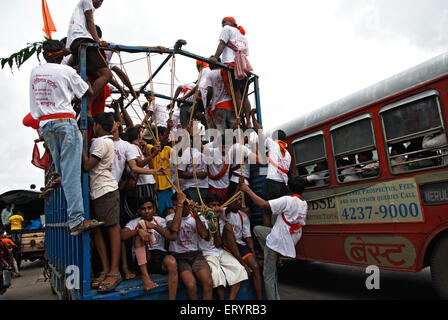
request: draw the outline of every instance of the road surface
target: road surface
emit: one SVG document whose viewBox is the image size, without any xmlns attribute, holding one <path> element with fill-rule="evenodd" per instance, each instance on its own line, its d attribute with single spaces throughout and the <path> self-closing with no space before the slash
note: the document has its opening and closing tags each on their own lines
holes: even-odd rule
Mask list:
<svg viewBox="0 0 448 320">
<path fill-rule="evenodd" d="M 366 287 L 366 281 L 370 274 L 367 274 L 365 268 L 313 262 L 299 261 L 286 262 L 279 270 L 280 295 L 282 299 L 289 300 L 396 300 L 439 300 L 437 294 L 432 284 L 429 267 L 418 273 L 412 273 L 380 270 L 379 283 L 379 289 L 368 290 Z"/>
<path fill-rule="evenodd" d="M 283 300 L 434 300 L 439 299 L 432 285 L 429 269 L 426 269 L 419 273 L 410 273 L 386 271 L 380 271 L 380 290 L 367 290 L 365 283 L 368 276 L 363 268 L 311 262 L 290 261 L 285 263 L 279 270 L 280 295 Z M 42 263 L 37 262 L 24 262 L 21 272 L 22 277 L 12 279 L 12 285 L 4 295 L 0 295 L 0 300 L 57 300 L 57 296 L 52 294 L 49 282 L 45 278 L 42 271 Z"/>
</svg>

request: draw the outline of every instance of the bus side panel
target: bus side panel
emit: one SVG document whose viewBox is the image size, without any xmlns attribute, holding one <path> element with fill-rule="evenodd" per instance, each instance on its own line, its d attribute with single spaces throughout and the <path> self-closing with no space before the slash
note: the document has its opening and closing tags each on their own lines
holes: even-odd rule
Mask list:
<svg viewBox="0 0 448 320">
<path fill-rule="evenodd" d="M 411 233 L 407 234 L 403 233 L 369 233 L 346 233 L 342 231 L 339 233 L 329 233 L 307 232 L 305 231 L 296 248 L 297 258 L 299 259 L 347 265 L 364 266 L 375 265 L 383 269 L 390 270 L 415 272 L 421 270 L 421 261 L 416 248 L 421 248 L 426 235 L 422 233 Z"/>
</svg>

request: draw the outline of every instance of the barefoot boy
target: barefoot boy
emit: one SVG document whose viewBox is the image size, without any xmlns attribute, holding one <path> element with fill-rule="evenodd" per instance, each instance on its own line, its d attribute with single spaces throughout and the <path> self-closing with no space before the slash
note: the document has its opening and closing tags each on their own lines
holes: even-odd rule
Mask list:
<svg viewBox="0 0 448 320">
<path fill-rule="evenodd" d="M 165 246 L 165 239 L 172 241 L 176 240 L 177 234 L 166 227 L 166 222 L 164 218 L 155 215 L 156 211 L 156 207 L 152 199 L 145 197 L 140 200 L 138 212 L 139 217 L 129 222 L 121 232 L 121 239 L 124 241 L 134 237 L 134 249 L 141 274 L 144 288 L 147 292 L 159 286 L 152 281 L 149 275 L 151 273 L 159 273 L 168 274 L 168 282 L 169 300 L 176 300 L 178 280 L 177 264 L 175 258 L 166 251 Z M 182 207 L 176 212 L 178 221 L 182 213 Z"/>
</svg>

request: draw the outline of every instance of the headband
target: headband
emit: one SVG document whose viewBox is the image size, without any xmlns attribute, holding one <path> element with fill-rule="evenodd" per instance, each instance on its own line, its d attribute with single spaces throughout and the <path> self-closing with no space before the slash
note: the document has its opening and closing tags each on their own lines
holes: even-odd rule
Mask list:
<svg viewBox="0 0 448 320">
<path fill-rule="evenodd" d="M 236 27 L 241 33 L 243 35 L 247 34 L 246 33 L 243 27 L 242 26 L 238 26 L 235 19 L 232 17 L 226 17 L 224 18 L 223 18 L 222 22 L 226 21 L 234 23 Z"/>
<path fill-rule="evenodd" d="M 57 54 L 63 53 L 63 50 L 59 50 L 61 51 L 51 52 L 50 52 L 45 51 L 43 52 L 49 56 L 51 56 Z"/>
</svg>

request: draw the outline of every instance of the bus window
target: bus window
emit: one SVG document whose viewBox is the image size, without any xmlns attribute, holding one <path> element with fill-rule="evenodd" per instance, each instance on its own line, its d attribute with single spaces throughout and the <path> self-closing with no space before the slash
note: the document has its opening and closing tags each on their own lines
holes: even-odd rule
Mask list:
<svg viewBox="0 0 448 320">
<path fill-rule="evenodd" d="M 371 179 L 380 176 L 380 169 L 373 127 L 372 120 L 370 115 L 364 115 L 334 126 L 330 130 L 337 170 L 337 180 L 341 183 L 346 183 L 366 179 Z"/>
<path fill-rule="evenodd" d="M 309 187 L 318 187 L 327 185 L 330 183 L 327 158 L 325 147 L 324 135 L 323 130 L 300 138 L 292 142 L 296 169 L 297 176 L 298 175 L 305 178 L 309 183 Z"/>
<path fill-rule="evenodd" d="M 390 170 L 394 174 L 399 174 L 411 171 L 415 171 L 447 165 L 448 157 L 448 143 L 442 119 L 442 113 L 438 96 L 437 91 L 431 90 L 384 107 L 380 112 L 382 122 L 385 141 L 388 151 L 388 158 Z"/>
</svg>

